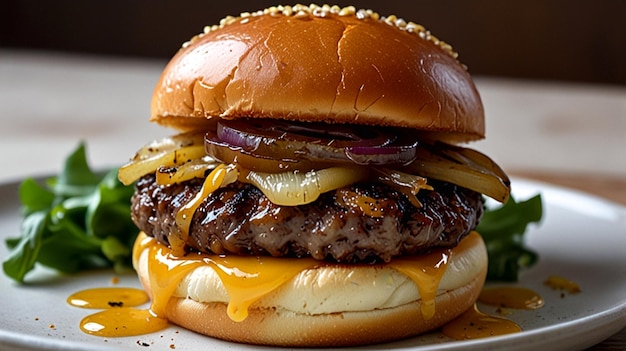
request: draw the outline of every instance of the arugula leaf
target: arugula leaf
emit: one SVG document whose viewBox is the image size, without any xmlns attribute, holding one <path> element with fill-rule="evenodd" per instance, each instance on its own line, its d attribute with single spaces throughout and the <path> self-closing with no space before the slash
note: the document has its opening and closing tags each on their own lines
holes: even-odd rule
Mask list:
<svg viewBox="0 0 626 351">
<path fill-rule="evenodd" d="M 6 274 L 17 281 L 21 282 L 26 274 L 33 268 L 41 250 L 41 241 L 48 219 L 46 211 L 37 211 L 26 216 L 21 227 L 21 237 L 7 240 L 7 244 L 12 250 L 3 264 L 3 268 Z"/>
<path fill-rule="evenodd" d="M 38 263 L 65 273 L 72 273 L 81 270 L 102 267 L 113 267 L 117 270 L 129 269 L 131 264 L 131 248 L 138 231 L 130 217 L 130 198 L 133 192 L 133 186 L 123 186 L 116 178 L 117 168 L 103 175 L 95 172 L 88 166 L 84 144 L 80 143 L 76 149 L 69 155 L 59 175 L 46 180 L 43 186 L 31 178 L 25 179 L 20 186 L 19 191 L 24 217 L 20 231 L 20 237 L 7 239 L 6 243 L 10 250 L 9 257 L 3 262 L 3 269 L 6 275 L 19 282 L 23 282 L 26 275 Z"/>
<path fill-rule="evenodd" d="M 23 204 L 24 215 L 26 216 L 34 212 L 45 210 L 51 206 L 55 197 L 54 193 L 43 187 L 32 178 L 26 178 L 20 185 L 19 190 L 18 190 L 21 203 Z"/>
<path fill-rule="evenodd" d="M 537 262 L 538 258 L 537 254 L 525 246 L 523 236 L 529 224 L 541 222 L 543 210 L 541 195 L 539 194 L 527 200 L 518 202 L 511 197 L 506 204 L 495 209 L 490 209 L 485 212 L 476 230 L 482 235 L 487 247 L 489 260 L 487 280 L 512 281 L 517 281 L 521 269 L 530 267 Z"/>
</svg>

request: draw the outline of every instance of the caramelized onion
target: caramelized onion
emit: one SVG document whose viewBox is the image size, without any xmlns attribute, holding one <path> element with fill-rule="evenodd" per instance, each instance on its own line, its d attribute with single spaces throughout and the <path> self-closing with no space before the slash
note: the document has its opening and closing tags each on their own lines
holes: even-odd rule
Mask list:
<svg viewBox="0 0 626 351">
<path fill-rule="evenodd" d="M 428 190 L 434 190 L 431 186 L 427 184 L 427 179 L 423 177 L 385 168 L 373 168 L 373 170 L 378 177 L 378 180 L 383 183 L 391 186 L 407 196 L 407 197 L 415 207 L 419 208 L 423 205 L 421 203 L 417 198 L 418 192 L 423 189 Z"/>
<path fill-rule="evenodd" d="M 422 176 L 452 183 L 481 193 L 503 203 L 507 202 L 510 192 L 510 180 L 501 168 L 487 156 L 475 150 L 439 143 L 417 149 L 416 160 L 402 170 L 412 174 L 418 174 Z"/>
<path fill-rule="evenodd" d="M 349 167 L 333 167 L 316 171 L 300 172 L 264 173 L 251 171 L 239 178 L 243 181 L 254 185 L 262 191 L 272 203 L 284 206 L 294 206 L 306 204 L 313 202 L 323 193 L 341 188 L 346 186 L 364 180 L 368 177 L 368 172 L 366 168 L 353 166 Z"/>
<path fill-rule="evenodd" d="M 356 209 L 367 216 L 374 218 L 383 218 L 385 214 L 384 208 L 377 199 L 367 195 L 362 194 L 349 188 L 342 188 L 337 190 L 336 194 L 338 202 L 344 207 Z"/>
<path fill-rule="evenodd" d="M 261 174 L 292 172 L 300 173 L 282 181 L 290 184 L 296 182 L 305 173 L 334 167 L 345 168 L 360 166 L 374 166 L 378 180 L 397 188 L 408 196 L 415 205 L 419 203 L 415 195 L 419 189 L 429 189 L 421 176 L 448 182 L 479 192 L 502 202 L 508 199 L 510 188 L 509 179 L 499 166 L 488 157 L 474 150 L 432 141 L 416 142 L 417 137 L 398 129 L 314 123 L 303 123 L 261 119 L 255 120 L 237 120 L 220 120 L 215 131 L 203 131 L 184 133 L 152 142 L 139 150 L 130 162 L 120 168 L 118 175 L 121 182 L 128 185 L 145 175 L 156 172 L 158 184 L 172 184 L 195 178 L 202 178 L 219 163 L 236 164 L 242 168 Z"/>
<path fill-rule="evenodd" d="M 123 184 L 128 185 L 145 175 L 155 172 L 160 167 L 171 167 L 183 164 L 194 159 L 200 158 L 206 155 L 204 147 L 204 132 L 192 132 L 188 133 L 183 133 L 170 137 L 154 141 L 140 149 L 128 163 L 119 168 L 118 177 Z"/>
<path fill-rule="evenodd" d="M 156 180 L 157 184 L 164 185 L 178 184 L 191 179 L 198 178 L 205 179 L 210 171 L 220 164 L 214 159 L 208 156 L 197 159 L 195 159 L 176 167 L 159 167 L 156 171 Z"/>
</svg>

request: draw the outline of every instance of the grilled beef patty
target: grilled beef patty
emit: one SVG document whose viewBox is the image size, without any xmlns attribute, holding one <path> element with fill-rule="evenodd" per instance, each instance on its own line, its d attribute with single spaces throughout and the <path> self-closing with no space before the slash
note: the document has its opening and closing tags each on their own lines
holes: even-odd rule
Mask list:
<svg viewBox="0 0 626 351">
<path fill-rule="evenodd" d="M 452 247 L 476 226 L 483 211 L 483 200 L 481 194 L 450 184 L 430 181 L 435 191 L 421 190 L 417 197 L 423 206 L 417 209 L 405 195 L 386 185 L 378 183 L 360 183 L 323 194 L 314 203 L 297 206 L 279 206 L 270 202 L 264 194 L 254 186 L 237 182 L 215 191 L 200 205 L 192 220 L 186 250 L 220 254 L 262 255 L 298 257 L 310 256 L 315 259 L 344 263 L 371 262 L 387 262 L 396 256 L 418 254 L 437 248 Z M 141 230 L 166 245 L 173 228 L 177 211 L 200 190 L 203 180 L 193 180 L 180 184 L 168 186 L 157 186 L 154 176 L 145 176 L 137 182 L 131 208 L 133 220 Z M 364 208 L 362 199 L 370 200 Z"/>
</svg>

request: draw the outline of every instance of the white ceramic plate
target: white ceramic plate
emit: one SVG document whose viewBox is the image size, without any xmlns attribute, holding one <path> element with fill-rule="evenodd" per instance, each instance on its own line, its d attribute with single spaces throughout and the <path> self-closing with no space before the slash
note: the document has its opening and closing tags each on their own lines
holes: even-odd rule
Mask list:
<svg viewBox="0 0 626 351">
<path fill-rule="evenodd" d="M 522 325 L 523 333 L 470 341 L 450 341 L 436 333 L 389 344 L 369 346 L 363 349 L 434 350 L 474 350 L 497 349 L 517 350 L 538 349 L 563 350 L 582 350 L 603 340 L 626 326 L 626 209 L 613 203 L 578 192 L 523 180 L 515 179 L 513 192 L 517 199 L 525 199 L 541 191 L 545 205 L 545 219 L 540 227 L 533 227 L 528 234 L 528 244 L 539 252 L 540 263 L 524 273 L 518 285 L 532 289 L 540 293 L 546 301 L 545 308 L 533 311 L 516 311 L 507 317 Z M 114 274 L 110 271 L 91 272 L 72 276 L 61 276 L 42 268 L 37 268 L 26 285 L 17 285 L 0 273 L 0 347 L 15 350 L 77 350 L 81 349 L 156 350 L 200 350 L 255 349 L 260 347 L 229 343 L 197 335 L 175 326 L 154 334 L 133 337 L 104 339 L 83 334 L 78 327 L 79 321 L 92 311 L 70 307 L 64 300 L 72 293 L 86 288 L 110 286 Z M 20 222 L 17 184 L 0 185 L 0 239 L 17 235 Z M 570 278 L 581 286 L 582 292 L 574 295 L 561 293 L 546 287 L 542 284 L 550 274 Z M 137 279 L 131 275 L 121 277 L 117 286 L 139 287 Z M 6 257 L 7 252 L 4 243 L 0 246 L 0 257 Z M 485 312 L 494 312 L 483 306 Z"/>
</svg>

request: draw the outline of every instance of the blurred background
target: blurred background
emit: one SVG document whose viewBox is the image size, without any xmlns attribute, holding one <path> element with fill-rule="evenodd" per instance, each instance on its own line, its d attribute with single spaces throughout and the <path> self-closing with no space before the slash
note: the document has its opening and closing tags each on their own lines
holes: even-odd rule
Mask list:
<svg viewBox="0 0 626 351">
<path fill-rule="evenodd" d="M 448 42 L 461 54 L 460 58 L 470 69 L 471 73 L 480 75 L 532 79 L 574 81 L 626 85 L 626 0 L 550 0 L 501 1 L 495 0 L 439 0 L 435 1 L 336 1 L 339 6 L 354 5 L 358 8 L 373 8 L 382 15 L 395 14 L 407 20 L 422 24 L 434 34 Z M 227 15 L 277 5 L 276 1 L 140 0 L 77 1 L 72 0 L 3 0 L 0 12 L 0 47 L 49 50 L 65 52 L 166 59 L 172 56 L 183 41 L 200 32 L 205 25 L 214 24 Z"/>
<path fill-rule="evenodd" d="M 626 205 L 626 0 L 535 0 L 513 1 L 489 0 L 457 0 L 341 1 L 332 4 L 374 9 L 382 15 L 392 14 L 423 25 L 436 36 L 451 44 L 474 77 L 486 109 L 487 138 L 470 146 L 488 154 L 510 174 L 582 190 Z M 0 150 L 0 164 L 6 165 L 0 173 L 0 191 L 4 182 L 16 182 L 27 176 L 42 176 L 57 172 L 66 156 L 81 140 L 87 142 L 89 162 L 97 169 L 122 165 L 141 145 L 174 132 L 148 122 L 152 90 L 165 64 L 186 40 L 224 17 L 275 5 L 283 0 L 236 1 L 183 0 L 0 0 Z M 594 350 L 624 350 L 626 346 L 625 330 Z"/>
</svg>

